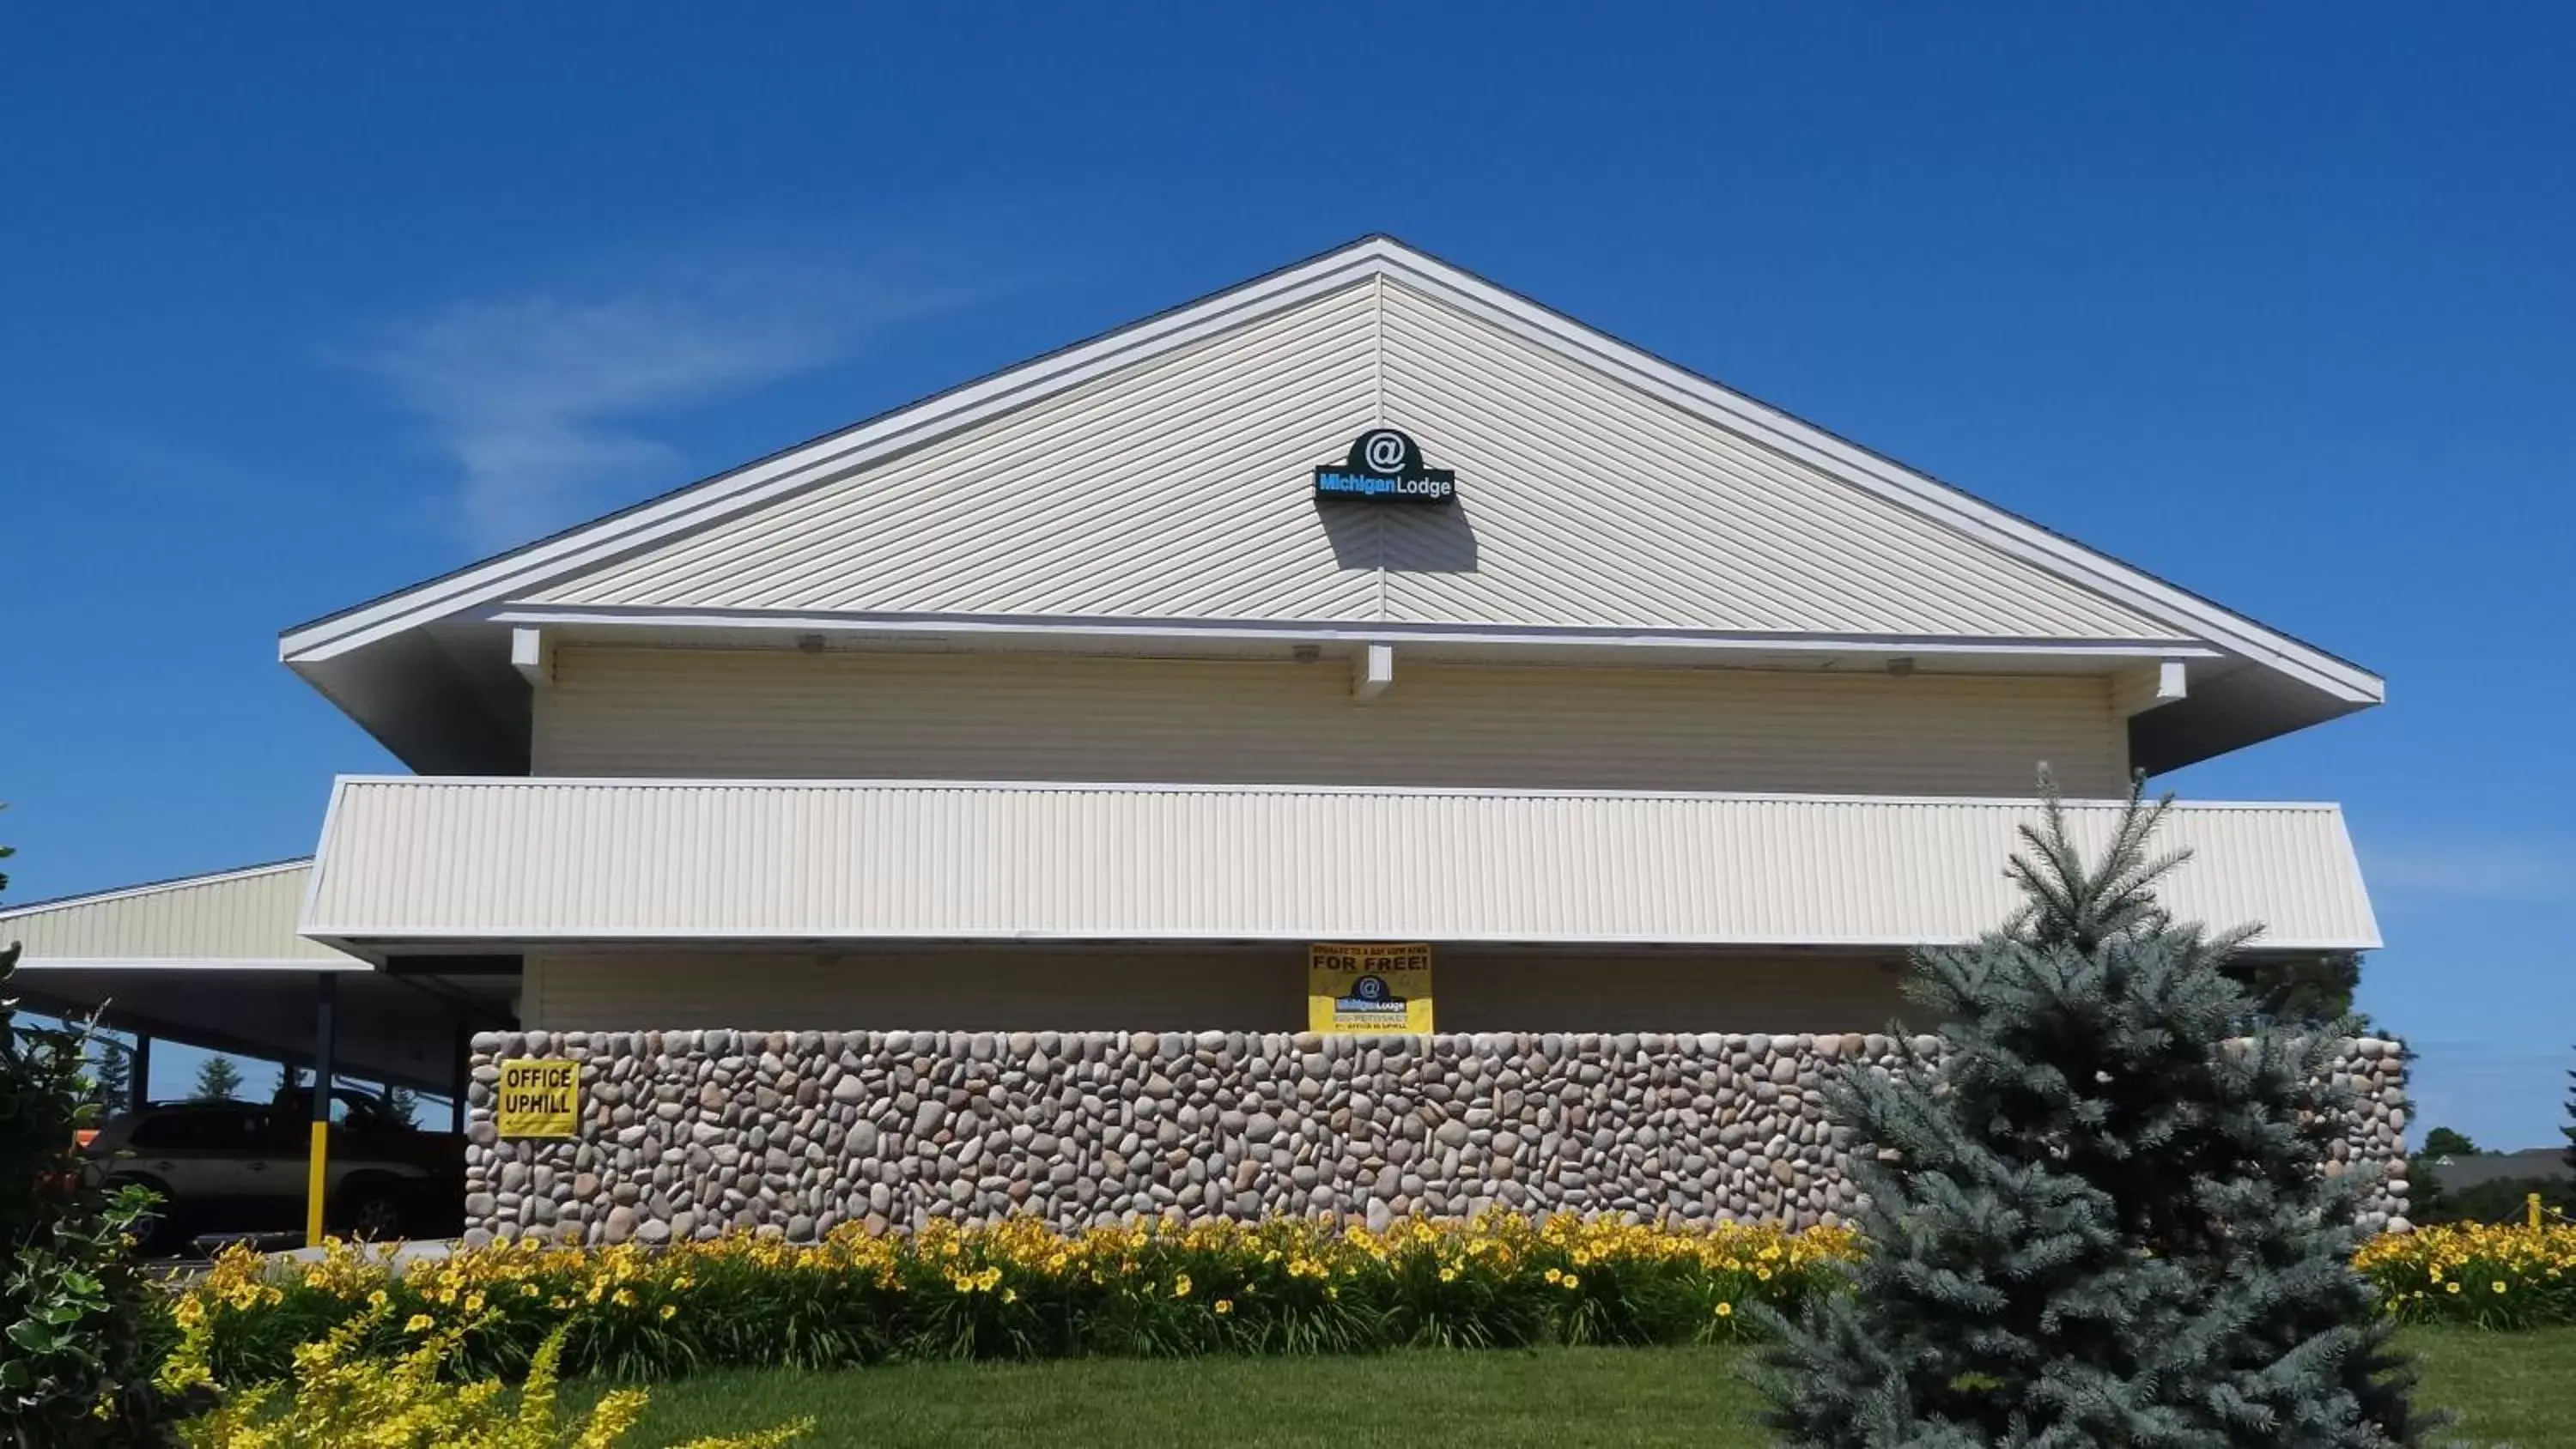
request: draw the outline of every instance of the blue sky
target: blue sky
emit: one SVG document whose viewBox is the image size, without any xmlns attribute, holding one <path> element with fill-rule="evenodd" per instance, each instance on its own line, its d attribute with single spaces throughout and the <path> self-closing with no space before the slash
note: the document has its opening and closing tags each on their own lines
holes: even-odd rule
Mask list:
<svg viewBox="0 0 2576 1449">
<path fill-rule="evenodd" d="M 0 573 L 7 590 L 0 784 L 19 900 L 308 852 L 331 774 L 389 766 L 377 747 L 273 661 L 278 629 L 1373 230 L 1385 230 L 2382 671 L 2388 706 L 2173 776 L 2186 794 L 2344 800 L 2392 944 L 2372 959 L 2363 1005 L 2417 1043 L 2423 1116 L 2509 1146 L 2553 1141 L 2576 1030 L 2576 834 L 2564 797 L 2571 684 L 2537 641 L 2576 605 L 2576 528 L 2563 433 L 2576 383 L 2574 12 L 2546 7 L 2276 9 L 1830 6 L 1660 10 L 1244 8 L 1075 15 L 658 7 L 177 8 L 128 24 L 78 6 L 19 12 L 0 53 Z"/>
</svg>

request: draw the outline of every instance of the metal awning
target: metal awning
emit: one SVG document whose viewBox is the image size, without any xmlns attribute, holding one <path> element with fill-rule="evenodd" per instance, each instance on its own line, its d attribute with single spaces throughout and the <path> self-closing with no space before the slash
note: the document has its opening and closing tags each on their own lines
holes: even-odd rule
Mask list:
<svg viewBox="0 0 2576 1449">
<path fill-rule="evenodd" d="M 1969 940 L 2001 923 L 2017 903 L 2002 867 L 2039 807 L 2029 800 L 1703 794 L 920 782 L 349 777 L 337 784 L 302 925 L 308 936 L 372 958 L 414 949 L 523 949 L 548 943 L 893 940 L 1391 940 L 1883 947 Z M 2161 843 L 2196 852 L 2163 892 L 2175 914 L 2219 926 L 2263 922 L 2263 946 L 2287 950 L 2366 949 L 2380 939 L 2339 809 L 2328 804 L 2183 804 L 2171 813 Z M 2117 818 L 2115 801 L 2070 804 L 2079 834 L 2099 843 Z"/>
<path fill-rule="evenodd" d="M 16 942 L 24 949 L 10 988 L 30 1009 L 73 1018 L 96 1014 L 109 1027 L 167 1041 L 310 1066 L 313 1061 L 317 982 L 326 975 L 336 982 L 338 1067 L 348 1074 L 443 1095 L 454 1093 L 457 1033 L 507 1024 L 513 980 L 462 974 L 390 973 L 296 934 L 311 863 L 295 860 L 26 905 L 0 911 L 0 944 Z"/>
</svg>

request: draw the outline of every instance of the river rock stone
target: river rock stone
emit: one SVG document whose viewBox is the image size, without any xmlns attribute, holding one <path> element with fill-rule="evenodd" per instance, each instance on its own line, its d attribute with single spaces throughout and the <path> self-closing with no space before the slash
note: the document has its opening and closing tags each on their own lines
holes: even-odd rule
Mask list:
<svg viewBox="0 0 2576 1449">
<path fill-rule="evenodd" d="M 1846 1071 L 1917 1072 L 1936 1065 L 1939 1039 L 1864 1035 L 1481 1034 L 1424 1039 L 1217 1032 L 559 1033 L 553 1049 L 585 1062 L 586 1091 L 575 1141 L 498 1139 L 489 1083 L 501 1058 L 526 1050 L 520 1033 L 475 1038 L 466 1140 L 466 1239 L 665 1243 L 742 1230 L 802 1243 L 847 1223 L 877 1231 L 1032 1214 L 1067 1229 L 1151 1215 L 1183 1220 L 1324 1214 L 1383 1226 L 1407 1214 L 1462 1216 L 1496 1203 L 1520 1212 L 1808 1224 L 1847 1221 L 1860 1202 L 1844 1168 L 1845 1132 L 1824 1119 L 1820 1089 Z M 2368 1174 L 2356 1217 L 2367 1227 L 2406 1228 L 2404 1044 L 2368 1038 L 2347 1044 L 2333 1071 L 2350 1101 L 2322 1171 Z"/>
</svg>

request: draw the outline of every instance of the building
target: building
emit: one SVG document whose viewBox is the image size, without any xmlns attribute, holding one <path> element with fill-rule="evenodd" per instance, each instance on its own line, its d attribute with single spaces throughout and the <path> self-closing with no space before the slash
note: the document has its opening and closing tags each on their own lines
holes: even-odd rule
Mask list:
<svg viewBox="0 0 2576 1449">
<path fill-rule="evenodd" d="M 1230 1072 L 1312 1055 L 1293 1035 L 1368 1004 L 1310 979 L 1319 945 L 1407 946 L 1422 1051 L 1516 1052 L 1491 1034 L 1602 1033 L 1619 1072 L 1673 1049 L 1797 1090 L 1823 1061 L 1905 1052 L 1885 1031 L 1907 948 L 1974 938 L 2011 906 L 2000 870 L 2046 763 L 2072 799 L 2109 803 L 2150 775 L 2371 706 L 2384 691 L 2372 673 L 1393 241 L 1373 237 L 519 549 L 287 631 L 280 658 L 418 773 L 336 783 L 288 950 L 329 953 L 458 1005 L 448 1027 L 501 1026 L 476 1059 L 575 1056 L 598 1087 L 568 1142 L 514 1142 L 483 1117 L 481 1219 L 506 1230 L 636 1231 L 1024 1207 L 1061 1187 L 950 1160 L 960 1132 L 931 1114 L 885 1043 L 970 1065 L 1099 1048 Z M 2332 804 L 2186 803 L 2168 833 L 2197 852 L 2167 893 L 2180 915 L 2266 927 L 2257 949 L 2285 955 L 2366 950 L 2380 941 L 2339 812 Z M 708 1158 L 745 1124 L 719 1110 L 759 1073 L 702 1063 L 747 1052 L 780 1102 L 832 1085 L 836 1163 L 862 1125 L 898 1167 L 756 1189 L 629 1181 L 622 1222 L 526 1184 L 550 1151 L 615 1197 L 619 1143 L 655 1134 L 648 1083 L 704 1080 Z M 1277 1209 L 1287 1195 L 1146 1171 L 1063 1212 Z M 1449 1209 L 1496 1194 L 1412 1188 L 1401 1170 L 1375 1195 L 1302 1185 L 1292 1205 Z M 1814 1216 L 1834 1201 L 1808 1151 L 1755 1209 Z M 1652 1142 L 1593 1206 L 1664 1202 L 1636 1182 L 1681 1171 Z M 1217 1162 L 1270 1163 L 1191 1136 L 1166 1117 L 1144 1139 Z M 1743 1197 L 1742 1173 L 1706 1178 L 1707 1201 Z"/>
</svg>

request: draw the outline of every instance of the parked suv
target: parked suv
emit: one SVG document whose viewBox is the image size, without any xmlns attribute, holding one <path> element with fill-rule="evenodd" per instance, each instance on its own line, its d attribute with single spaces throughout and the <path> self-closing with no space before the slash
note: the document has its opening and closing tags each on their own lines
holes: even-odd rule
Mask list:
<svg viewBox="0 0 2576 1449">
<path fill-rule="evenodd" d="M 309 1162 L 311 1095 L 295 1088 L 266 1105 L 226 1101 L 161 1103 L 107 1121 L 86 1148 L 91 1168 L 107 1185 L 140 1184 L 160 1197 L 145 1246 L 149 1252 L 179 1252 L 201 1233 L 292 1233 L 303 1226 Z M 359 1091 L 336 1091 L 327 1154 L 326 1224 L 335 1232 L 380 1239 L 450 1233 L 461 1216 L 462 1143 L 449 1134 L 422 1132 L 389 1116 L 381 1099 Z"/>
</svg>

